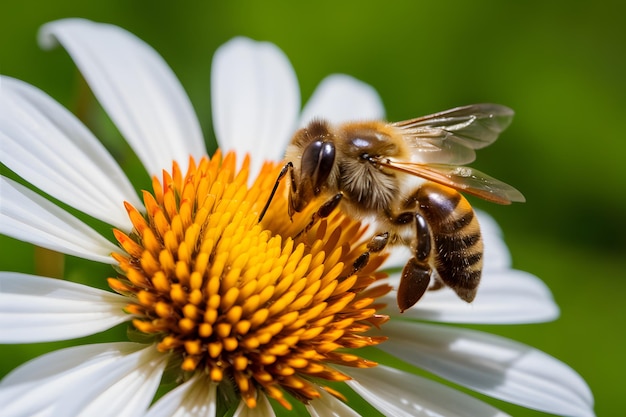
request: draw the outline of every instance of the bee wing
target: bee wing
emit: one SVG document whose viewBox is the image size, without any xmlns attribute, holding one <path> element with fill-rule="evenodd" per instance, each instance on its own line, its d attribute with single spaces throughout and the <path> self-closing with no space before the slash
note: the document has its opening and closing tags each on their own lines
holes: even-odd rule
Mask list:
<svg viewBox="0 0 626 417">
<path fill-rule="evenodd" d="M 518 190 L 511 186 L 477 170 L 466 166 L 442 165 L 428 165 L 386 160 L 384 161 L 378 161 L 379 164 L 390 169 L 406 173 L 426 179 L 484 199 L 499 204 L 509 204 L 513 202 L 524 202 L 525 198 Z"/>
<path fill-rule="evenodd" d="M 474 149 L 479 149 L 487 146 L 495 141 L 501 132 L 509 126 L 512 120 L 514 113 L 510 108 L 495 104 L 476 104 L 468 106 L 459 107 L 430 115 L 390 124 L 399 130 L 411 150 L 414 162 L 425 163 L 462 165 L 472 162 L 475 158 Z"/>
</svg>

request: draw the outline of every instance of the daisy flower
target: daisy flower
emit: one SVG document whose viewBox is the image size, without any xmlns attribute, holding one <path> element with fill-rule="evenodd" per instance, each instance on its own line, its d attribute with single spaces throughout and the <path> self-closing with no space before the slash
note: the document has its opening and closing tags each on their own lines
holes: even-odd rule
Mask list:
<svg viewBox="0 0 626 417">
<path fill-rule="evenodd" d="M 275 182 L 284 150 L 294 130 L 315 116 L 335 121 L 384 117 L 381 101 L 373 88 L 345 75 L 333 75 L 324 80 L 301 112 L 297 79 L 286 57 L 274 45 L 237 37 L 216 51 L 212 72 L 213 121 L 220 150 L 209 158 L 198 121 L 183 88 L 159 55 L 135 36 L 117 27 L 72 18 L 44 25 L 39 39 L 46 48 L 60 43 L 74 60 L 101 104 L 152 177 L 152 187 L 138 196 L 128 178 L 96 138 L 78 119 L 37 88 L 7 76 L 0 79 L 0 136 L 2 140 L 2 163 L 25 181 L 60 202 L 113 227 L 105 237 L 50 200 L 15 181 L 2 177 L 1 233 L 66 254 L 112 265 L 106 291 L 67 281 L 12 272 L 0 274 L 0 342 L 29 343 L 79 338 L 128 321 L 129 340 L 71 347 L 48 353 L 14 369 L 0 382 L 0 406 L 4 416 L 271 416 L 280 410 L 294 410 L 314 416 L 354 416 L 378 411 L 386 416 L 457 415 L 499 416 L 504 414 L 474 397 L 402 369 L 414 366 L 482 394 L 526 407 L 560 415 L 591 416 L 593 399 L 585 382 L 568 366 L 531 347 L 479 331 L 437 323 L 509 324 L 548 321 L 559 315 L 549 291 L 537 277 L 510 268 L 510 256 L 495 222 L 479 212 L 485 243 L 485 267 L 479 294 L 470 306 L 446 290 L 428 293 L 417 305 L 400 314 L 394 300 L 399 274 L 382 271 L 405 263 L 404 253 L 374 254 L 366 267 L 354 274 L 351 265 L 366 248 L 367 227 L 335 210 L 328 218 L 310 223 L 313 206 L 288 221 L 285 193 L 278 192 L 261 223 L 258 218 Z M 355 410 L 345 396 L 358 399 L 365 410 Z M 157 395 L 158 386 L 169 382 L 175 388 Z"/>
</svg>

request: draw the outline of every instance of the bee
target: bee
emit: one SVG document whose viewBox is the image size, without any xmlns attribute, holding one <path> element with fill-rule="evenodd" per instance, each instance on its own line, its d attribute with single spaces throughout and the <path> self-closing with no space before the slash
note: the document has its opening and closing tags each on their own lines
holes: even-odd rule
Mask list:
<svg viewBox="0 0 626 417">
<path fill-rule="evenodd" d="M 291 217 L 319 197 L 327 198 L 314 215 L 314 219 L 326 217 L 337 207 L 356 219 L 373 219 L 378 230 L 367 245 L 367 250 L 353 262 L 355 273 L 366 265 L 371 254 L 379 252 L 389 245 L 404 245 L 411 249 L 411 256 L 402 270 L 397 296 L 398 307 L 402 312 L 414 305 L 427 290 L 448 286 L 464 301 L 471 302 L 475 297 L 482 272 L 483 246 L 479 225 L 471 205 L 459 192 L 463 192 L 499 204 L 524 201 L 523 195 L 513 187 L 465 165 L 475 160 L 475 150 L 492 144 L 501 132 L 510 125 L 514 112 L 507 107 L 494 104 L 474 104 L 400 122 L 362 121 L 333 125 L 323 120 L 315 120 L 295 133 L 286 151 L 284 165 L 273 190 L 288 172 L 288 213 Z M 271 196 L 262 212 L 261 219 L 271 200 Z"/>
</svg>

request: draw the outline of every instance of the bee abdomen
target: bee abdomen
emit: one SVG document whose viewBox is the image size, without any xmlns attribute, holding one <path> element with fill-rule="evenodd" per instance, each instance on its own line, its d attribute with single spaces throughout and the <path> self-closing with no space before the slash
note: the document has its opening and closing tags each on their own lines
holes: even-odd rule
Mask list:
<svg viewBox="0 0 626 417">
<path fill-rule="evenodd" d="M 425 183 L 418 191 L 416 198 L 422 213 L 429 223 L 434 244 L 435 269 L 444 283 L 450 287 L 464 300 L 469 302 L 474 299 L 481 275 L 482 269 L 483 246 L 478 221 L 470 204 L 462 195 L 450 188 L 433 183 Z"/>
</svg>

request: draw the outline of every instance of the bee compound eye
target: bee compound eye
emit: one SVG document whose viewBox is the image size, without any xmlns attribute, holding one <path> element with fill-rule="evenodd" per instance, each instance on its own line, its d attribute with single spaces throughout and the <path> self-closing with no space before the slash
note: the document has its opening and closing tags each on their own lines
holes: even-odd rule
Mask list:
<svg viewBox="0 0 626 417">
<path fill-rule="evenodd" d="M 335 161 L 335 145 L 331 142 L 318 140 L 311 143 L 304 149 L 302 156 L 301 168 L 302 176 L 310 179 L 316 194 L 318 194 L 330 175 Z"/>
</svg>

